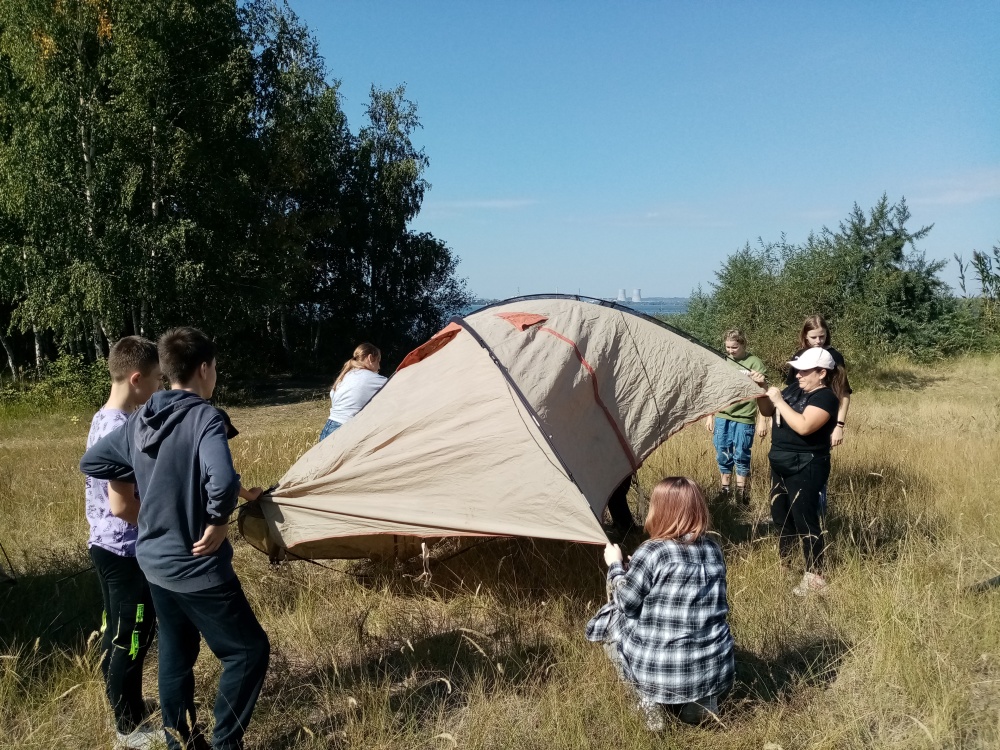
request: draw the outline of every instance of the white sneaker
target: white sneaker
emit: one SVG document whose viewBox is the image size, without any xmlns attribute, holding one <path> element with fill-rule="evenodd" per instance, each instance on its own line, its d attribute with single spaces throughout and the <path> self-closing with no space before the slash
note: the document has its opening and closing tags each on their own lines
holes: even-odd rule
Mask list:
<svg viewBox="0 0 1000 750">
<path fill-rule="evenodd" d="M 166 747 L 166 737 L 163 729 L 141 726 L 126 734 L 116 731 L 116 739 L 115 750 L 160 750 Z"/>
<path fill-rule="evenodd" d="M 662 732 L 665 728 L 665 722 L 662 709 L 659 704 L 644 699 L 640 699 L 637 704 L 637 709 L 644 719 L 648 730 L 652 732 Z"/>
<path fill-rule="evenodd" d="M 806 571 L 803 575 L 803 577 L 798 585 L 793 588 L 792 593 L 796 596 L 801 597 L 805 597 L 812 593 L 823 594 L 829 585 L 821 575 Z"/>
</svg>

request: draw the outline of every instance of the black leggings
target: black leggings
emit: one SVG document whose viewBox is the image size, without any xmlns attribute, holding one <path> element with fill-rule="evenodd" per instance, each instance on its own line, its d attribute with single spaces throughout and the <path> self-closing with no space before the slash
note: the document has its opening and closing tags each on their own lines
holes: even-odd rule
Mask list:
<svg viewBox="0 0 1000 750">
<path fill-rule="evenodd" d="M 101 645 L 101 669 L 108 697 L 113 710 L 117 730 L 123 734 L 132 732 L 145 717 L 146 710 L 142 692 L 142 681 L 144 661 L 154 635 L 156 619 L 148 585 L 135 557 L 123 557 L 96 546 L 91 546 L 89 552 L 98 574 L 104 605 L 104 618 Z"/>
<path fill-rule="evenodd" d="M 772 520 L 779 530 L 779 551 L 783 559 L 790 558 L 797 546 L 801 546 L 807 571 L 818 573 L 823 569 L 825 545 L 821 521 L 822 515 L 822 494 L 830 473 L 830 454 L 812 455 L 808 454 L 790 455 L 785 452 L 772 452 L 770 457 L 771 469 L 771 506 Z"/>
</svg>

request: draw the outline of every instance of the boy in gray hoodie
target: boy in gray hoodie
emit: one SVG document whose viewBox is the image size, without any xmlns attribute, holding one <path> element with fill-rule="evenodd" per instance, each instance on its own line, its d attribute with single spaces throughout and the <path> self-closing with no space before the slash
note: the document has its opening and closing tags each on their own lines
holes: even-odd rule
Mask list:
<svg viewBox="0 0 1000 750">
<path fill-rule="evenodd" d="M 201 635 L 223 666 L 214 710 L 215 722 L 212 746 L 217 750 L 240 748 L 264 679 L 269 658 L 269 642 L 246 598 L 232 566 L 233 549 L 227 539 L 229 517 L 237 503 L 241 480 L 233 466 L 222 415 L 208 401 L 216 385 L 215 346 L 202 331 L 184 326 L 165 333 L 158 342 L 160 366 L 172 389 L 157 393 L 121 427 L 98 441 L 81 459 L 81 471 L 94 478 L 136 483 L 141 498 L 135 554 L 149 584 L 159 623 L 159 693 L 164 725 L 171 750 L 177 750 L 191 741 L 195 718 L 193 667 L 199 652 Z"/>
</svg>

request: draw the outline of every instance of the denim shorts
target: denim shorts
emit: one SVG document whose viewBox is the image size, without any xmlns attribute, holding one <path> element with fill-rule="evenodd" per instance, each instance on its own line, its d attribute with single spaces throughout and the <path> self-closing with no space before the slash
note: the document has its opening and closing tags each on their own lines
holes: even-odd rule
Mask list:
<svg viewBox="0 0 1000 750">
<path fill-rule="evenodd" d="M 342 424 L 333 420 L 328 419 L 321 432 L 318 441 L 321 441 L 342 426 Z"/>
<path fill-rule="evenodd" d="M 750 476 L 751 450 L 755 434 L 755 425 L 737 422 L 717 416 L 714 422 L 713 439 L 718 467 L 721 474 L 731 474 L 734 466 L 739 476 Z"/>
</svg>

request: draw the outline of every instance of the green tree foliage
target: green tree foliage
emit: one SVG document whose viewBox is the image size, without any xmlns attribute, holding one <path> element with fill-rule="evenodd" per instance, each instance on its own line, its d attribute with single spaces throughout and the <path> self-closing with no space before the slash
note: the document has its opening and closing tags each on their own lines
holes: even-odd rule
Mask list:
<svg viewBox="0 0 1000 750">
<path fill-rule="evenodd" d="M 384 92 L 372 87 L 367 113 L 368 122 L 358 136 L 340 240 L 347 251 L 339 254 L 348 261 L 343 268 L 355 314 L 370 338 L 385 342 L 391 348 L 397 348 L 403 341 L 427 338 L 440 324 L 433 310 L 457 308 L 467 299 L 463 284 L 453 275 L 457 261 L 444 243 L 427 233 L 413 233 L 406 228 L 419 211 L 428 184 L 423 176 L 429 162 L 423 151 L 415 148 L 410 137 L 419 126 L 415 105 L 406 99 L 403 87 Z"/>
<path fill-rule="evenodd" d="M 979 349 L 993 351 L 1000 351 L 1000 245 L 994 245 L 991 253 L 973 251 L 971 261 L 965 262 L 961 256 L 956 254 L 955 259 L 959 267 L 959 286 L 963 296 L 958 302 L 956 321 L 961 324 L 966 337 L 977 342 Z M 967 288 L 967 275 L 970 271 L 979 288 L 978 294 Z"/>
<path fill-rule="evenodd" d="M 457 260 L 440 240 L 407 231 L 424 195 L 427 158 L 409 140 L 419 123 L 415 108 L 401 90 L 373 91 L 368 123 L 356 136 L 350 131 L 313 36 L 284 3 L 254 0 L 239 7 L 231 0 L 0 0 L 0 312 L 3 331 L 29 333 L 4 350 L 22 358 L 33 334 L 39 360 L 44 351 L 100 357 L 109 342 L 128 332 L 154 336 L 170 325 L 190 323 L 206 327 L 230 353 L 251 352 L 256 367 L 340 358 L 361 337 L 378 337 L 395 354 L 440 324 L 444 315 L 466 298 L 454 273 Z"/>
<path fill-rule="evenodd" d="M 99 0 L 19 3 L 4 1 L 0 50 L 9 80 L 3 95 L 8 134 L 0 153 L 3 204 L 0 208 L 13 229 L 2 236 L 2 268 L 16 276 L 11 284 L 17 303 L 16 323 L 49 328 L 62 346 L 87 337 L 100 347 L 102 336 L 113 340 L 127 330 L 152 331 L 193 315 L 203 324 L 212 324 L 215 297 L 229 297 L 226 280 L 239 276 L 241 259 L 230 210 L 240 204 L 243 167 L 239 160 L 248 131 L 249 54 L 233 9 L 223 4 L 154 0 L 113 5 Z"/>
<path fill-rule="evenodd" d="M 776 368 L 795 351 L 801 323 L 806 316 L 819 312 L 831 322 L 837 347 L 845 350 L 856 365 L 895 353 L 920 360 L 945 355 L 975 346 L 974 323 L 938 276 L 943 262 L 928 262 L 915 245 L 933 228 L 927 225 L 912 232 L 907 226 L 911 217 L 904 199 L 892 205 L 884 195 L 867 213 L 855 205 L 849 216 L 835 229 L 825 228 L 797 246 L 785 242 L 749 244 L 726 259 L 710 291 L 695 291 L 687 313 L 678 322 L 709 342 L 719 342 L 724 330 L 739 326 L 749 335 L 752 349 Z"/>
</svg>

